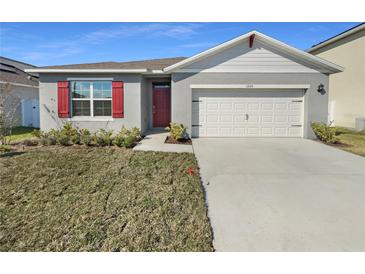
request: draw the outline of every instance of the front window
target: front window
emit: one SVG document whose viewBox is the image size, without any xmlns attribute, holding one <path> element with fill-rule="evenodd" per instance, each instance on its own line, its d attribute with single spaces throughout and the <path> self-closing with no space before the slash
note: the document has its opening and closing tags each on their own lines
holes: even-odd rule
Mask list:
<svg viewBox="0 0 365 274">
<path fill-rule="evenodd" d="M 72 105 L 72 116 L 89 116 L 93 117 L 98 116 L 112 116 L 112 110 L 111 112 L 112 104 L 111 105 L 112 98 L 112 85 L 111 81 L 71 81 Z"/>
</svg>

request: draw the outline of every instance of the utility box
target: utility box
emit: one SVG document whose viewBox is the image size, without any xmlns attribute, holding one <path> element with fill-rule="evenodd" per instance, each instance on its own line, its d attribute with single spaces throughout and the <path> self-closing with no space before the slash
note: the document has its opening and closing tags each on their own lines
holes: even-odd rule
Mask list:
<svg viewBox="0 0 365 274">
<path fill-rule="evenodd" d="M 359 117 L 355 119 L 355 127 L 357 131 L 360 131 L 365 130 L 365 117 Z"/>
</svg>

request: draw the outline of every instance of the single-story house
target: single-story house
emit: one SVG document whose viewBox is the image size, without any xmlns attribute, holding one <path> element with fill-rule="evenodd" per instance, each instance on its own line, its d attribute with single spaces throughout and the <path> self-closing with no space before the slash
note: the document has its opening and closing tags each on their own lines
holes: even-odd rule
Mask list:
<svg viewBox="0 0 365 274">
<path fill-rule="evenodd" d="M 330 119 L 335 125 L 354 128 L 356 119 L 362 117 L 365 121 L 365 22 L 355 27 L 313 46 L 307 52 L 345 67 L 345 71 L 341 73 L 330 75 L 329 82 L 329 107 Z"/>
<path fill-rule="evenodd" d="M 40 74 L 40 125 L 42 130 L 60 127 L 64 121 L 72 121 L 76 127 L 94 130 L 101 128 L 118 130 L 123 126 L 130 127 L 135 126 L 140 128 L 142 132 L 155 128 L 165 127 L 171 122 L 181 123 L 188 127 L 188 133 L 193 137 L 295 137 L 314 138 L 313 132 L 310 127 L 311 122 L 328 122 L 328 79 L 330 74 L 343 71 L 342 67 L 323 59 L 288 45 L 256 31 L 252 31 L 188 58 L 172 58 L 130 62 L 110 62 L 42 67 L 26 71 Z"/>
<path fill-rule="evenodd" d="M 24 126 L 39 127 L 39 100 L 38 79 L 38 75 L 31 73 L 24 72 L 25 69 L 35 68 L 35 66 L 5 57 L 0 56 L 0 86 L 2 90 L 1 92 L 7 92 L 8 95 L 4 104 L 5 114 L 7 117 L 7 121 L 13 126 Z"/>
</svg>

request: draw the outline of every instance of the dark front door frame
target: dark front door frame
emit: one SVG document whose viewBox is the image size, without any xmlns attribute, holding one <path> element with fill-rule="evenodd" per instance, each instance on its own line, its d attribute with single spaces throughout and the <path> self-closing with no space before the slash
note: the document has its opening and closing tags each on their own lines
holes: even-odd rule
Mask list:
<svg viewBox="0 0 365 274">
<path fill-rule="evenodd" d="M 152 85 L 152 123 L 154 128 L 164 127 L 168 126 L 171 121 L 171 84 L 167 82 L 153 82 Z"/>
</svg>

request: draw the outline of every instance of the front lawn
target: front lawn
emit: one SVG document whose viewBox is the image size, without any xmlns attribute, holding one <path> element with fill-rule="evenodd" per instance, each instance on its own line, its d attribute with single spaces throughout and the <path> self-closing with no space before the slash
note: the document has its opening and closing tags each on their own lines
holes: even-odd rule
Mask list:
<svg viewBox="0 0 365 274">
<path fill-rule="evenodd" d="M 185 153 L 136 152 L 132 150 L 117 148 L 46 147 L 34 149 L 22 153 L 6 154 L 0 155 L 0 251 L 212 251 L 212 234 L 197 169 L 197 165 L 194 155 Z"/>
<path fill-rule="evenodd" d="M 365 132 L 357 132 L 353 130 L 345 128 L 337 127 L 336 130 L 336 135 L 339 140 L 340 143 L 345 145 L 338 147 L 342 149 L 361 156 L 365 156 Z"/>
<path fill-rule="evenodd" d="M 16 142 L 31 138 L 33 137 L 32 133 L 35 128 L 31 127 L 26 127 L 18 126 L 20 127 L 16 127 L 12 128 L 12 132 L 10 136 L 9 135 L 10 141 L 11 142 Z"/>
</svg>

